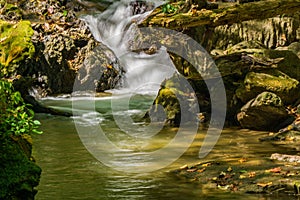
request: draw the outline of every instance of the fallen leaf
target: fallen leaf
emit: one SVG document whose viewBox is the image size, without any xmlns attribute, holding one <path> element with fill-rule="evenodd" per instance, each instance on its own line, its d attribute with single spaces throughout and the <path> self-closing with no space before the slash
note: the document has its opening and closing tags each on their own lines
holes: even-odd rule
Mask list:
<svg viewBox="0 0 300 200">
<path fill-rule="evenodd" d="M 206 167 L 211 165 L 211 163 L 206 163 L 201 165 L 204 167 Z"/>
<path fill-rule="evenodd" d="M 276 173 L 280 173 L 281 172 L 281 168 L 279 167 L 275 167 L 277 168 L 273 168 L 265 171 L 266 172 Z"/>
<path fill-rule="evenodd" d="M 243 179 L 248 178 L 244 175 L 240 175 L 239 178 L 239 179 Z"/>
<path fill-rule="evenodd" d="M 197 171 L 197 168 L 192 168 L 194 169 L 188 169 L 187 172 L 193 172 Z"/>
<path fill-rule="evenodd" d="M 249 172 L 248 175 L 249 178 L 252 178 L 256 176 L 256 172 Z"/>
<path fill-rule="evenodd" d="M 238 160 L 239 163 L 243 163 L 247 161 L 247 159 L 246 158 L 242 158 Z"/>
<path fill-rule="evenodd" d="M 233 171 L 232 167 L 228 167 L 227 171 L 229 172 Z"/>
<path fill-rule="evenodd" d="M 267 182 L 269 183 L 257 183 L 257 186 L 264 187 L 266 187 L 272 185 L 272 182 Z"/>
<path fill-rule="evenodd" d="M 201 168 L 203 169 L 198 169 L 197 172 L 200 173 L 204 172 L 206 169 L 207 168 Z"/>
<path fill-rule="evenodd" d="M 112 69 L 113 67 L 113 66 L 109 64 L 110 65 L 107 65 L 108 70 L 109 69 Z"/>
<path fill-rule="evenodd" d="M 219 188 L 217 189 L 226 190 L 231 186 L 229 185 L 227 185 L 223 186 L 219 185 L 217 187 Z"/>
<path fill-rule="evenodd" d="M 184 169 L 188 168 L 188 165 L 184 165 L 180 167 L 180 169 Z"/>
</svg>

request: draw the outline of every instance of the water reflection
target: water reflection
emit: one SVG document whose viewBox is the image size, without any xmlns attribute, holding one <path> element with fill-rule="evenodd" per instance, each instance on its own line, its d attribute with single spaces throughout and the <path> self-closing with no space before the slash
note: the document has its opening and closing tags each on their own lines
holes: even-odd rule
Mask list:
<svg viewBox="0 0 300 200">
<path fill-rule="evenodd" d="M 45 199 L 49 200 L 54 199 L 180 199 L 254 199 L 258 200 L 267 199 L 273 199 L 274 197 L 270 198 L 257 195 L 240 195 L 213 189 L 204 185 L 189 183 L 185 180 L 180 180 L 166 172 L 187 162 L 199 162 L 197 155 L 200 139 L 196 140 L 195 143 L 183 157 L 171 166 L 162 170 L 147 174 L 139 175 L 121 173 L 114 171 L 100 163 L 89 154 L 82 144 L 76 132 L 72 119 L 63 117 L 55 117 L 47 115 L 38 115 L 43 124 L 44 135 L 35 137 L 34 146 L 34 154 L 37 161 L 43 170 L 41 181 L 38 190 L 37 199 Z M 224 134 L 214 151 L 207 159 L 219 159 L 224 156 L 245 150 L 245 154 L 249 156 L 254 156 L 253 154 L 255 143 L 251 144 L 251 140 L 245 140 L 246 133 L 231 130 L 227 130 Z M 258 156 L 264 157 L 268 151 L 272 151 L 271 147 L 259 147 L 262 153 Z M 250 134 L 262 134 L 257 132 L 253 132 Z M 228 148 L 224 148 L 224 145 L 228 145 Z"/>
</svg>

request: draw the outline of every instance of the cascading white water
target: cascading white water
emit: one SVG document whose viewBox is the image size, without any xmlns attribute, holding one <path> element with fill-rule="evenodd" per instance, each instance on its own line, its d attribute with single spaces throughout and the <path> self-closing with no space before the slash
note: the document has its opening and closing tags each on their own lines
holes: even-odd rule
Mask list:
<svg viewBox="0 0 300 200">
<path fill-rule="evenodd" d="M 141 12 L 137 14 L 134 14 L 132 1 L 122 0 L 111 5 L 107 10 L 100 14 L 94 15 L 89 15 L 82 17 L 87 23 L 95 39 L 109 47 L 117 56 L 124 67 L 126 72 L 122 90 L 114 90 L 114 92 L 123 93 L 157 93 L 160 85 L 163 80 L 171 76 L 176 70 L 165 48 L 161 47 L 155 54 L 149 55 L 143 52 L 137 53 L 129 50 L 129 43 L 132 38 L 137 27 L 137 23 L 141 22 L 151 11 L 146 11 L 147 7 L 143 8 L 146 12 Z M 153 8 L 160 5 L 163 2 L 155 1 Z"/>
</svg>

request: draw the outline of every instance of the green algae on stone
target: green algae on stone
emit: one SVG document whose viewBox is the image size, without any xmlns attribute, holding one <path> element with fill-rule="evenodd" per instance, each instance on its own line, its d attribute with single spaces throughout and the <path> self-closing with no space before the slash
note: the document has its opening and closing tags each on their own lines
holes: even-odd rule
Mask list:
<svg viewBox="0 0 300 200">
<path fill-rule="evenodd" d="M 196 96 L 193 92 L 191 87 L 184 77 L 175 73 L 171 78 L 168 79 L 163 82 L 156 98 L 148 114 L 151 116 L 151 120 L 157 122 L 166 122 L 171 125 L 178 126 L 182 123 L 193 122 L 197 119 L 197 113 L 199 112 L 197 108 L 198 102 Z"/>
<path fill-rule="evenodd" d="M 288 104 L 292 103 L 299 98 L 300 94 L 299 90 L 300 84 L 299 86 L 299 81 L 290 77 L 284 73 L 275 69 L 271 69 L 273 70 L 269 70 L 258 72 L 249 72 L 246 76 L 243 83 L 236 91 L 237 96 L 241 101 L 245 103 L 251 99 L 254 98 L 263 91 L 267 91 L 272 92 L 276 94 L 281 98 L 283 102 Z"/>
<path fill-rule="evenodd" d="M 0 72 L 1 76 L 7 77 L 15 73 L 15 72 L 18 67 L 18 62 L 26 58 L 32 57 L 35 51 L 34 46 L 31 41 L 31 36 L 33 35 L 33 31 L 31 25 L 29 21 L 21 21 L 15 24 L 0 20 Z"/>
<path fill-rule="evenodd" d="M 269 92 L 262 92 L 261 94 L 257 95 L 257 97 L 251 100 L 241 108 L 241 111 L 237 115 L 237 119 L 243 128 L 247 128 L 255 130 L 273 130 L 277 131 L 279 125 L 287 119 L 289 118 L 288 113 L 283 105 L 280 97 L 273 93 Z"/>
</svg>

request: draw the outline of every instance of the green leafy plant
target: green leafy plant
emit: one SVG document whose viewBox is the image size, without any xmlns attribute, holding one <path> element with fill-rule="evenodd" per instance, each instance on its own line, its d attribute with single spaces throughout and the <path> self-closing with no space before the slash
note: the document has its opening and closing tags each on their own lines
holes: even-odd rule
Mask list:
<svg viewBox="0 0 300 200">
<path fill-rule="evenodd" d="M 34 120 L 34 112 L 28 108 L 30 105 L 25 103 L 20 93 L 13 90 L 13 85 L 9 82 L 4 80 L 0 80 L 0 137 L 11 136 L 18 136 L 24 134 L 28 134 L 32 133 L 41 134 L 42 132 L 37 130 L 41 123 L 37 120 Z"/>
<path fill-rule="evenodd" d="M 175 13 L 178 9 L 178 7 L 176 7 L 170 4 L 165 4 L 164 6 L 163 4 L 162 11 L 162 12 L 168 14 Z"/>
</svg>

